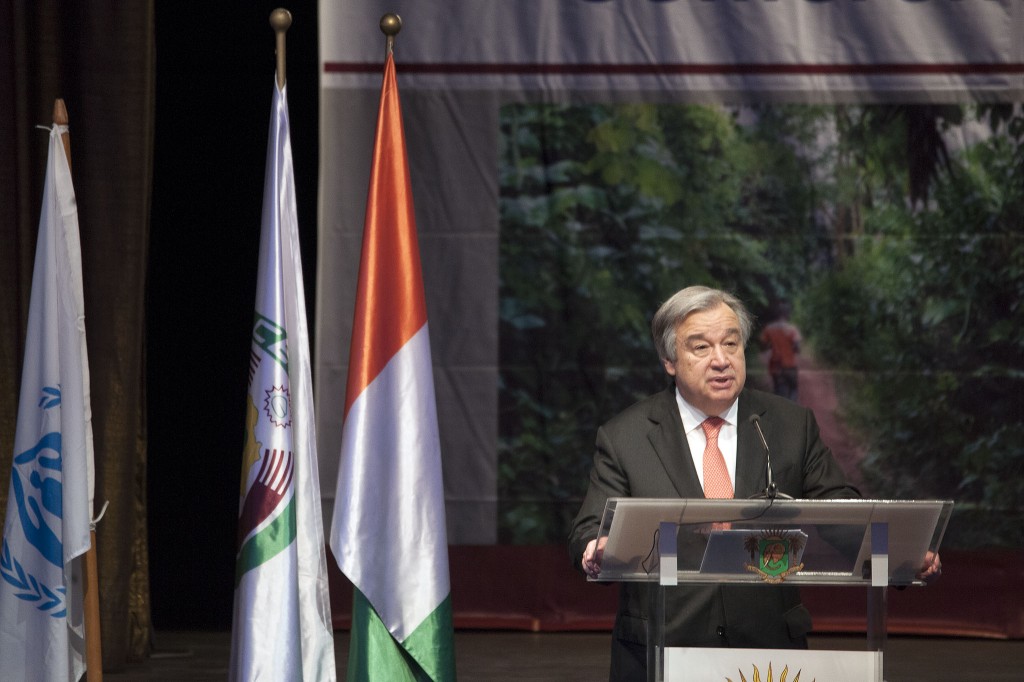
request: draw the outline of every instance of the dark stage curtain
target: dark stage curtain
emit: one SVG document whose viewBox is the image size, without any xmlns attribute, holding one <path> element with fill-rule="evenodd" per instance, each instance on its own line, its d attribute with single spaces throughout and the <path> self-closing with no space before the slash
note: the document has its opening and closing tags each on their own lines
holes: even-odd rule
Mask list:
<svg viewBox="0 0 1024 682">
<path fill-rule="evenodd" d="M 96 463 L 96 512 L 106 500 L 111 504 L 96 531 L 104 669 L 116 670 L 147 655 L 151 638 L 149 571 L 146 522 L 145 289 L 149 234 L 154 125 L 154 0 L 116 3 L 85 0 L 0 1 L 0 291 L 0 397 L 5 407 L 0 412 L 0 515 L 6 510 L 23 348 L 48 141 L 47 134 L 34 126 L 51 124 L 55 98 L 64 98 L 69 114 L 72 169 L 79 210 Z"/>
</svg>

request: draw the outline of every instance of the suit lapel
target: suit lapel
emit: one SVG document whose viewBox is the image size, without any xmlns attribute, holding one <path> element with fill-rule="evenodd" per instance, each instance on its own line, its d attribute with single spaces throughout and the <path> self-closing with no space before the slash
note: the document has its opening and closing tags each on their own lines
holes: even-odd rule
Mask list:
<svg viewBox="0 0 1024 682">
<path fill-rule="evenodd" d="M 653 405 L 649 418 L 653 423 L 647 437 L 668 474 L 668 478 L 681 497 L 688 498 L 703 498 L 703 492 L 684 433 L 676 402 L 674 386 L 659 394 L 659 398 Z M 765 454 L 755 429 L 749 420 L 753 413 L 765 419 L 766 409 L 764 404 L 747 391 L 740 394 L 737 416 L 737 452 L 735 498 L 744 499 L 762 492 L 765 486 Z"/>
<path fill-rule="evenodd" d="M 667 390 L 662 392 L 652 408 L 649 417 L 653 424 L 648 434 L 648 439 L 662 463 L 672 484 L 680 496 L 684 498 L 703 497 L 703 492 L 693 464 L 693 459 L 683 432 L 683 427 L 675 397 L 675 389 L 673 385 Z"/>
<path fill-rule="evenodd" d="M 764 449 L 754 426 L 750 422 L 750 416 L 756 414 L 763 418 L 766 410 L 748 391 L 740 394 L 738 409 L 736 479 L 735 498 L 744 499 L 763 491 L 765 486 L 765 471 L 766 465 Z"/>
</svg>

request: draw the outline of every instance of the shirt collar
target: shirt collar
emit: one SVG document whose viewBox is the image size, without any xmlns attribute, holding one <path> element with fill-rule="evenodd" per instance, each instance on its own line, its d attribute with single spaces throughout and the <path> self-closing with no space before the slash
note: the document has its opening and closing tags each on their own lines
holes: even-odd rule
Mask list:
<svg viewBox="0 0 1024 682">
<path fill-rule="evenodd" d="M 738 410 L 738 398 L 734 401 L 727 410 L 720 414 L 716 415 L 708 415 L 699 410 L 687 402 L 676 387 L 675 392 L 676 400 L 685 433 L 687 433 L 694 429 L 698 428 L 704 420 L 711 416 L 718 416 L 723 419 L 726 423 L 734 426 L 737 424 Z"/>
</svg>

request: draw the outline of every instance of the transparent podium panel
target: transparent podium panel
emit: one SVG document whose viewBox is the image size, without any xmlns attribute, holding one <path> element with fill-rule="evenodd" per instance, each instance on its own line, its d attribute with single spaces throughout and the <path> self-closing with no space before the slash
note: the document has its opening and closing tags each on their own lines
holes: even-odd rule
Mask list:
<svg viewBox="0 0 1024 682">
<path fill-rule="evenodd" d="M 953 509 L 952 501 L 755 499 L 751 500 L 611 498 L 607 502 L 597 540 L 603 551 L 600 574 L 591 581 L 652 582 L 647 622 L 648 680 L 683 679 L 684 670 L 666 670 L 666 665 L 688 668 L 678 652 L 666 659 L 665 590 L 681 583 L 752 584 L 771 589 L 778 585 L 836 585 L 866 588 L 867 648 L 878 656 L 863 658 L 866 665 L 878 666 L 878 675 L 862 679 L 881 680 L 886 628 L 886 591 L 889 586 L 924 585 L 917 577 L 929 552 L 937 552 Z"/>
<path fill-rule="evenodd" d="M 605 545 L 598 581 L 661 581 L 659 561 L 664 553 L 663 524 L 671 524 L 675 534 L 676 582 L 726 582 L 749 583 L 774 582 L 780 569 L 788 573 L 777 582 L 826 585 L 900 585 L 921 584 L 916 575 L 928 551 L 937 551 L 952 511 L 952 501 L 844 500 L 734 500 L 613 498 L 607 502 L 599 534 Z M 878 556 L 879 534 L 885 534 L 884 565 L 871 559 Z M 764 561 L 770 562 L 773 571 L 765 571 Z M 885 576 L 876 575 L 884 566 Z"/>
</svg>

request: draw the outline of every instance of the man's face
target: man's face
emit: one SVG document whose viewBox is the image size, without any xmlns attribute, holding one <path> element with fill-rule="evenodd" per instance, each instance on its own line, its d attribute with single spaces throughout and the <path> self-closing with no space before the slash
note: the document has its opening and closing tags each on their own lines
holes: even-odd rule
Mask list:
<svg viewBox="0 0 1024 682">
<path fill-rule="evenodd" d="M 666 372 L 673 377 L 678 390 L 687 402 L 708 415 L 718 415 L 726 410 L 738 396 L 745 383 L 745 359 L 739 321 L 733 310 L 724 303 L 714 308 L 689 314 L 676 328 L 676 361 L 663 360 Z"/>
</svg>

